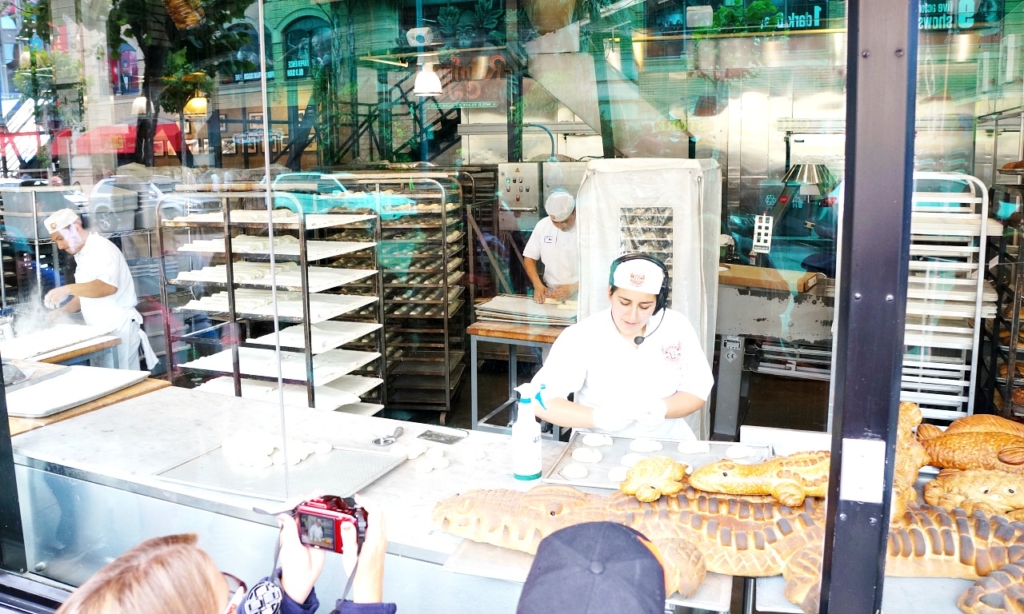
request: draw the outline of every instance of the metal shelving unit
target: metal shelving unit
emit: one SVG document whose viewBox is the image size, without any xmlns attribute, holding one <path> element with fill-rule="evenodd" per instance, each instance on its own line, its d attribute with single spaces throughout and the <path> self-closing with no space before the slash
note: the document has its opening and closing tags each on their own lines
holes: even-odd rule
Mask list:
<svg viewBox="0 0 1024 614">
<path fill-rule="evenodd" d="M 216 323 L 178 338 L 202 346 L 213 336 L 228 348 L 178 365 L 169 362 L 169 380 L 174 384 L 181 369 L 204 376 L 230 376 L 230 387 L 225 378 L 205 383 L 212 390 L 246 397 L 246 392 L 261 393 L 267 387 L 254 382 L 276 382 L 277 360 L 274 329 L 265 324 L 275 322 L 280 331 L 280 362 L 287 401 L 303 388 L 307 406 L 371 414 L 384 408 L 387 372 L 384 363 L 383 305 L 380 299 L 383 282 L 376 250 L 380 243 L 380 216 L 372 211 L 301 214 L 308 209 L 319 210 L 319 195 L 275 191 L 204 194 L 221 200 L 221 211 L 159 221 L 158 237 L 161 253 L 165 253 L 165 234 L 180 229 L 204 228 L 222 233 L 219 239 L 193 241 L 191 236 L 176 250 L 205 264 L 219 262 L 212 268 L 182 273 L 168 280 L 166 264 L 161 260 L 161 298 L 167 300 L 167 285 L 180 285 L 192 291 L 194 299 L 174 312 L 204 315 Z M 360 270 L 339 270 L 334 263 L 346 254 L 363 254 Z M 363 234 L 365 241 L 347 242 L 334 239 L 340 230 L 354 228 Z M 277 263 L 275 284 L 269 279 L 270 259 Z M 265 207 L 269 198 L 275 207 L 272 225 Z M 298 211 L 299 215 L 281 216 L 283 206 Z M 175 339 L 167 326 L 167 339 Z M 363 402 L 368 395 L 375 403 Z M 316 291 L 310 292 L 312 278 Z"/>
<path fill-rule="evenodd" d="M 466 270 L 469 258 L 463 185 L 452 172 L 417 172 L 413 173 L 369 173 L 336 177 L 351 191 L 372 194 L 381 202 L 382 236 L 380 256 L 384 281 L 384 320 L 387 337 L 388 409 L 439 412 L 443 422 L 466 376 L 466 332 L 470 294 L 467 290 Z"/>
<path fill-rule="evenodd" d="M 989 219 L 989 192 L 979 179 L 967 175 L 947 173 L 915 173 L 915 190 L 912 196 L 911 241 L 901 400 L 919 403 L 925 418 L 952 420 L 974 413 L 978 379 L 980 338 L 985 319 L 995 316 L 996 293 L 984 276 L 987 236 L 1002 234 L 1002 227 L 997 220 Z"/>
</svg>

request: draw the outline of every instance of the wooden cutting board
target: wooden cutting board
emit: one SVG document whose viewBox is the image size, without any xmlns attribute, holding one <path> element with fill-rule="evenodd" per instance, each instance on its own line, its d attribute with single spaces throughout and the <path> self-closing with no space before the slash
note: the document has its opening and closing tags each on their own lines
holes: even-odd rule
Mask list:
<svg viewBox="0 0 1024 614">
<path fill-rule="evenodd" d="M 804 271 L 784 270 L 733 264 L 722 264 L 719 271 L 719 284 L 742 287 L 776 290 L 788 292 L 806 292 L 816 285 L 819 278 L 817 274 Z M 727 270 L 720 270 L 726 266 Z"/>
</svg>

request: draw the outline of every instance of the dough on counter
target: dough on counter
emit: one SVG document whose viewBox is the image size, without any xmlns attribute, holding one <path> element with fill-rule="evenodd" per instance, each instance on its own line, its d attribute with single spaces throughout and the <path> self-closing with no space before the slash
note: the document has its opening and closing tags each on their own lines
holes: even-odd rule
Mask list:
<svg viewBox="0 0 1024 614">
<path fill-rule="evenodd" d="M 620 467 L 615 467 L 609 470 L 608 475 L 610 481 L 612 482 L 619 483 L 625 480 L 628 472 L 629 468 L 622 466 L 618 466 Z"/>
<path fill-rule="evenodd" d="M 559 472 L 562 477 L 572 480 L 585 478 L 589 473 L 586 467 L 578 463 L 570 463 Z"/>
<path fill-rule="evenodd" d="M 439 447 L 430 447 L 425 453 L 425 457 L 431 459 L 435 460 L 444 458 L 444 451 Z"/>
<path fill-rule="evenodd" d="M 473 460 L 481 461 L 487 458 L 487 454 L 485 450 L 479 448 L 473 455 Z"/>
<path fill-rule="evenodd" d="M 647 438 L 637 438 L 630 443 L 629 448 L 631 452 L 653 452 L 662 450 L 663 446 L 661 443 L 655 440 Z"/>
<path fill-rule="evenodd" d="M 573 451 L 572 456 L 573 460 L 583 463 L 597 463 L 601 461 L 603 457 L 600 451 L 590 447 L 581 447 Z"/>
<path fill-rule="evenodd" d="M 587 433 L 582 439 L 583 445 L 592 447 L 607 446 L 613 445 L 614 442 L 610 435 L 596 433 Z"/>
<path fill-rule="evenodd" d="M 751 447 L 741 444 L 735 444 L 726 449 L 726 457 L 730 459 L 737 459 L 750 457 L 755 455 L 756 451 Z"/>
<path fill-rule="evenodd" d="M 415 463 L 415 470 L 419 473 L 430 473 L 434 469 L 433 460 L 428 458 L 422 458 Z"/>
<path fill-rule="evenodd" d="M 680 453 L 687 454 L 705 454 L 710 452 L 710 444 L 706 441 L 681 441 L 677 448 Z"/>
<path fill-rule="evenodd" d="M 284 453 L 280 450 L 276 450 L 271 456 L 272 464 L 276 466 L 279 465 L 283 465 L 285 461 Z"/>
<path fill-rule="evenodd" d="M 631 468 L 646 457 L 645 455 L 637 453 L 628 453 L 621 458 L 621 463 L 624 467 Z"/>
<path fill-rule="evenodd" d="M 432 464 L 432 468 L 435 470 L 440 470 L 449 467 L 450 461 L 442 456 L 440 457 L 433 457 L 427 456 L 424 460 L 429 460 Z"/>
<path fill-rule="evenodd" d="M 318 441 L 314 443 L 314 452 L 317 454 L 325 454 L 330 453 L 333 447 L 331 443 L 326 441 Z"/>
<path fill-rule="evenodd" d="M 421 442 L 415 441 L 407 445 L 407 458 L 411 460 L 415 459 L 427 451 L 427 445 Z"/>
</svg>

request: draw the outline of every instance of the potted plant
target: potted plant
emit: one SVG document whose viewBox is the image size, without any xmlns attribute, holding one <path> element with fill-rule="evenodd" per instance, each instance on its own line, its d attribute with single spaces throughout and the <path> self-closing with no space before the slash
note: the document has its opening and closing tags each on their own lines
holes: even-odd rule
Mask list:
<svg viewBox="0 0 1024 614">
<path fill-rule="evenodd" d="M 697 71 L 707 78 L 717 81 L 733 79 L 749 75 L 759 64 L 759 47 L 763 38 L 773 36 L 784 16 L 770 0 L 754 0 L 745 5 L 722 6 L 714 12 L 712 26 L 696 29 L 693 37 Z"/>
</svg>

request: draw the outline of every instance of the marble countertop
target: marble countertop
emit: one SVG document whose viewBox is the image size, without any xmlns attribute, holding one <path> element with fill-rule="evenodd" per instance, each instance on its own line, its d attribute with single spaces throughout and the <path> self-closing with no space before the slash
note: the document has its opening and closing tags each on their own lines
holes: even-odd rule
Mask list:
<svg viewBox="0 0 1024 614">
<path fill-rule="evenodd" d="M 227 436 L 256 429 L 279 435 L 283 420 L 276 404 L 211 394 L 179 388 L 166 388 L 12 438 L 16 463 L 25 464 L 51 463 L 103 478 L 105 483 L 171 500 L 183 500 L 248 519 L 259 520 L 250 508 L 280 509 L 281 504 L 254 497 L 231 494 L 162 480 L 158 474 L 218 447 Z M 447 469 L 424 474 L 415 471 L 415 461 L 405 461 L 362 491 L 385 509 L 391 552 L 443 564 L 462 539 L 433 528 L 429 515 L 437 500 L 474 488 L 501 488 L 527 490 L 540 482 L 521 482 L 512 478 L 510 438 L 506 435 L 471 430 L 464 439 L 450 446 L 421 440 L 429 446 L 441 446 L 451 464 Z M 311 441 L 326 440 L 341 447 L 382 451 L 370 440 L 400 425 L 406 430 L 398 443 L 409 443 L 425 430 L 446 430 L 442 427 L 304 408 L 287 408 L 285 414 L 286 437 Z M 545 467 L 554 462 L 563 448 L 562 442 L 542 441 Z M 275 524 L 269 516 L 265 523 Z"/>
</svg>

